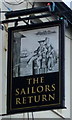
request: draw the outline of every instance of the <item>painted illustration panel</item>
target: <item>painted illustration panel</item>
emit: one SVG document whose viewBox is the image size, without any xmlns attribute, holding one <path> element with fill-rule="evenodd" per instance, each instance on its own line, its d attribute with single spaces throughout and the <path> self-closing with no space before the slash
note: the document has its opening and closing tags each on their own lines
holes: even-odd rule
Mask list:
<svg viewBox="0 0 72 120">
<path fill-rule="evenodd" d="M 54 27 L 50 27 L 48 28 L 38 29 L 34 30 L 26 31 L 15 32 L 14 34 L 13 53 L 17 53 L 15 54 L 13 54 L 13 77 L 24 76 L 40 74 L 50 73 L 51 72 L 55 72 L 59 71 L 59 27 L 58 26 Z"/>
</svg>

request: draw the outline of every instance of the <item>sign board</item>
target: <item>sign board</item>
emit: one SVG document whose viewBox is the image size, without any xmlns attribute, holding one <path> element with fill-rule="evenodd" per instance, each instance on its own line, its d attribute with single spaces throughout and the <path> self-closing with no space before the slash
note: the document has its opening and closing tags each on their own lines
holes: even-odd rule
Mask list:
<svg viewBox="0 0 72 120">
<path fill-rule="evenodd" d="M 9 28 L 8 50 L 8 70 L 7 93 L 7 113 L 10 114 L 22 112 L 26 112 L 37 111 L 64 108 L 64 103 L 65 99 L 64 92 L 64 22 L 62 21 L 53 21 L 55 22 L 40 23 L 40 24 L 21 26 L 17 27 Z"/>
</svg>

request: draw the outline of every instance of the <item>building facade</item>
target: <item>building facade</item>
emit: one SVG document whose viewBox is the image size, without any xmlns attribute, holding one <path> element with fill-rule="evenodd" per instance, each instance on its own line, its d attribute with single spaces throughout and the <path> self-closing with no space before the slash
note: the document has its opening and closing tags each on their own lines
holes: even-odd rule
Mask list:
<svg viewBox="0 0 72 120">
<path fill-rule="evenodd" d="M 38 112 L 34 112 L 32 116 L 32 114 L 30 111 L 29 116 L 31 119 L 32 117 L 37 118 L 70 118 L 70 81 L 72 77 L 71 74 L 72 65 L 71 61 L 72 59 L 71 55 L 72 43 L 72 25 L 68 22 L 72 19 L 70 18 L 69 20 L 69 16 L 70 15 L 66 16 L 68 19 L 68 21 L 66 21 L 65 32 L 65 103 L 66 109 L 54 110 L 42 111 Z M 14 56 L 14 61 L 16 61 L 17 66 L 15 67 L 14 72 L 14 76 L 17 76 L 21 74 L 21 76 L 27 74 L 20 71 L 27 70 L 27 67 L 31 69 L 31 67 L 33 64 L 33 71 L 31 70 L 31 72 L 25 71 L 29 74 L 33 74 L 31 73 L 37 74 L 37 72 L 39 73 L 43 73 L 47 72 L 47 67 L 51 69 L 52 69 L 52 65 L 55 59 L 55 63 L 56 62 L 58 61 L 57 52 L 56 54 L 54 49 L 54 56 L 55 56 L 51 63 L 48 64 L 48 66 L 46 66 L 45 61 L 46 61 L 45 54 L 41 54 L 41 55 L 40 59 L 37 59 L 38 54 L 41 49 L 40 47 L 40 43 L 39 41 L 39 45 L 35 52 L 36 55 L 32 62 L 31 62 L 32 58 L 31 55 L 29 58 L 27 57 L 29 53 L 26 49 L 21 51 L 21 56 L 20 56 L 17 54 L 17 56 Z M 0 30 L 1 38 L 0 45 L 1 45 L 0 49 L 1 55 L 1 65 L 0 76 L 2 85 L 0 85 L 1 91 L 2 92 L 1 97 L 2 99 L 0 103 L 2 102 L 2 111 L 0 113 L 2 114 L 6 114 L 7 104 L 6 106 L 7 94 L 7 50 L 8 38 L 8 34 L 6 30 L 7 27 L 12 26 L 14 25 L 12 24 L 8 24 L 10 25 L 5 24 L 4 27 L 4 31 Z M 32 3 L 25 2 L 19 5 L 20 6 L 14 5 L 16 6 L 10 5 L 6 3 L 7 6 L 12 8 L 14 10 L 24 9 L 24 6 L 27 9 L 32 7 Z M 20 114 L 8 115 L 6 115 L 1 118 L 28 118 L 28 114 L 26 113 L 22 113 Z M 45 18 L 33 20 L 30 22 L 43 22 L 52 21 L 56 19 L 58 19 L 54 17 L 56 16 L 50 16 L 49 18 Z M 2 10 L 6 11 L 7 9 L 4 4 L 1 4 L 0 2 L 1 6 L 0 5 L 1 9 Z M 43 6 L 43 3 L 38 3 L 34 5 L 37 6 Z M 14 37 L 17 39 L 21 39 L 22 36 L 20 35 Z M 5 18 L 4 14 L 3 14 L 1 19 L 4 20 Z M 27 66 L 26 65 L 27 63 L 27 61 L 30 62 L 29 66 Z M 12 50 L 16 51 L 16 45 L 15 48 Z M 19 25 L 25 23 L 21 22 L 23 23 L 19 23 Z M 23 60 L 25 64 L 22 64 L 22 62 Z M 19 62 L 21 61 L 21 63 L 19 66 Z M 44 44 L 44 41 L 41 41 L 41 43 L 43 42 Z M 18 53 L 20 53 L 20 49 L 19 51 Z M 17 42 L 20 44 L 22 43 Z M 42 49 L 44 47 L 43 45 Z M 70 12 L 72 12 L 71 10 Z M 41 51 L 40 53 L 42 53 Z M 51 57 L 50 59 L 52 59 Z M 25 69 L 25 65 L 26 67 Z M 19 50 L 19 47 L 18 48 Z M 18 73 L 20 74 L 17 74 Z"/>
</svg>

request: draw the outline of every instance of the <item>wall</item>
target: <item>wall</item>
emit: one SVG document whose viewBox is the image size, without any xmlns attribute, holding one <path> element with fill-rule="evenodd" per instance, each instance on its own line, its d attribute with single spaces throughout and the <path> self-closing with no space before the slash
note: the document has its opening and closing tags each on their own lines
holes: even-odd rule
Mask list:
<svg viewBox="0 0 72 120">
<path fill-rule="evenodd" d="M 66 118 L 70 118 L 70 69 L 71 71 L 70 66 L 70 55 L 71 57 L 70 47 L 72 43 L 71 38 L 70 29 L 68 28 L 66 28 L 65 35 L 65 100 L 66 98 L 65 102 L 67 109 L 63 110 L 46 111 L 39 112 L 35 112 L 34 114 L 34 118 L 59 118 L 61 117 L 56 114 L 55 113 L 55 112 Z M 7 49 L 8 36 L 7 32 L 4 31 L 6 30 L 2 31 L 0 29 L 0 33 L 2 36 L 2 38 L 0 42 L 0 53 L 1 57 L 0 55 L 2 61 L 0 61 L 2 66 L 1 65 L 0 72 L 0 78 L 1 82 L 0 83 L 2 82 L 2 86 L 0 86 L 1 87 L 3 87 L 0 90 L 3 90 L 1 91 L 2 93 L 2 113 L 6 113 L 6 99 L 7 95 L 6 91 L 7 87 L 7 53 L 6 49 Z M 26 113 L 21 113 L 21 114 L 5 116 L 3 118 L 27 118 L 28 116 L 28 114 Z M 13 10 L 15 9 L 24 8 L 24 7 L 26 8 L 27 3 L 17 6 L 10 6 Z M 4 6 L 3 4 L 2 9 L 3 10 L 7 10 Z M 32 117 L 32 113 L 29 113 L 29 117 Z M 4 15 L 3 14 L 2 19 L 4 19 Z M 30 4 L 29 7 L 31 7 Z M 44 19 L 43 19 L 44 21 L 46 20 Z M 1 105 L 1 101 L 0 103 Z"/>
<path fill-rule="evenodd" d="M 70 7 L 72 10 L 72 0 L 70 3 Z"/>
<path fill-rule="evenodd" d="M 71 35 L 70 48 L 70 91 L 72 91 L 72 29 L 71 30 Z M 71 102 L 72 98 L 72 92 L 70 92 L 70 114 L 71 112 L 70 117 L 72 120 L 72 100 Z M 70 27 L 72 28 L 72 26 Z"/>
<path fill-rule="evenodd" d="M 1 95 L 0 100 L 0 115 L 2 112 L 2 30 L 0 28 L 0 39 L 1 37 L 0 42 L 0 97 Z M 1 2 L 0 4 L 0 12 L 1 10 Z M 0 15 L 0 22 L 1 20 L 1 13 Z M 1 120 L 1 115 L 0 118 Z"/>
</svg>

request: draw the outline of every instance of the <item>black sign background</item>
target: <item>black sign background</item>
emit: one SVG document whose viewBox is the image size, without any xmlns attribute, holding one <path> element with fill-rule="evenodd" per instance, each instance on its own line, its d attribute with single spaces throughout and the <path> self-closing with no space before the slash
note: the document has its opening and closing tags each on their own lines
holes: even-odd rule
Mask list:
<svg viewBox="0 0 72 120">
<path fill-rule="evenodd" d="M 9 28 L 9 32 L 8 47 L 8 72 L 7 91 L 7 112 L 8 114 L 12 114 L 22 112 L 40 111 L 42 110 L 59 109 L 60 107 L 60 109 L 65 107 L 64 85 L 64 22 L 62 21 L 55 21 L 53 22 L 45 23 L 34 25 L 24 26 Z M 19 77 L 13 78 L 12 75 L 12 43 L 12 32 L 14 32 L 14 30 L 28 30 L 40 28 L 50 27 L 51 26 L 59 26 L 59 72 L 49 73 L 45 74 L 35 75 L 24 77 Z M 44 77 L 44 79 L 43 83 L 39 82 L 34 84 L 33 83 L 33 78 L 37 78 L 41 79 L 39 78 Z M 21 90 L 23 87 L 26 93 L 27 88 L 31 89 L 29 94 L 21 94 Z M 38 93 L 37 90 L 38 86 L 42 86 L 43 90 L 42 92 Z M 39 102 L 35 102 L 34 99 L 35 99 L 34 96 L 38 97 L 36 96 L 40 95 L 40 99 Z M 45 92 L 45 87 L 46 85 L 50 85 L 49 86 L 50 91 Z M 43 101 L 42 99 L 42 95 L 46 95 L 46 100 Z M 30 84 L 28 84 L 28 78 L 30 78 L 32 79 L 31 81 L 32 83 Z M 52 97 L 54 95 L 52 94 L 55 94 L 55 98 L 53 101 L 53 98 L 51 97 L 49 97 L 49 93 Z M 29 103 L 29 96 L 33 96 L 31 100 L 31 103 Z M 31 93 L 33 92 L 31 90 L 33 86 L 34 87 L 35 93 Z M 16 99 L 19 98 L 19 101 L 16 105 Z M 23 97 L 25 97 L 25 103 L 23 103 Z M 55 85 L 55 89 L 51 86 L 54 85 Z M 20 91 L 16 92 L 16 90 L 17 89 Z M 41 91 L 41 88 L 39 88 L 39 91 Z M 19 94 L 16 93 L 20 92 L 19 93 Z"/>
</svg>

